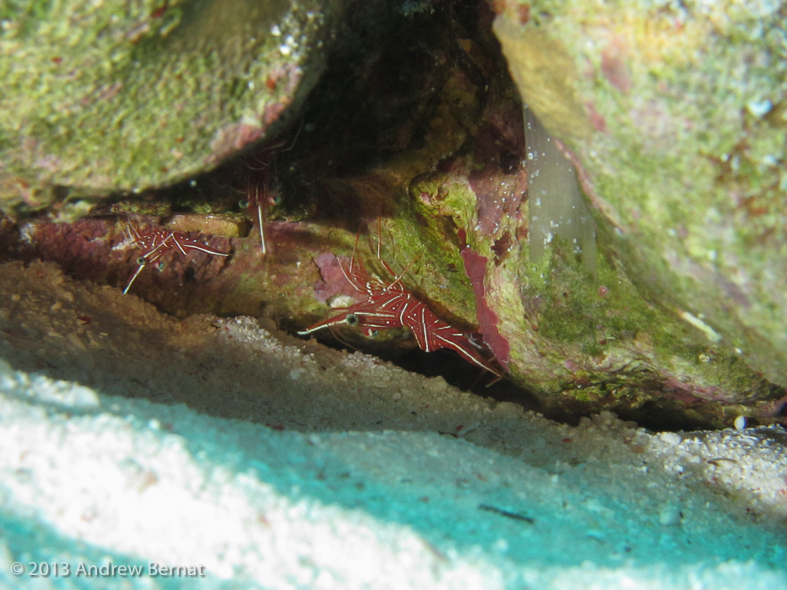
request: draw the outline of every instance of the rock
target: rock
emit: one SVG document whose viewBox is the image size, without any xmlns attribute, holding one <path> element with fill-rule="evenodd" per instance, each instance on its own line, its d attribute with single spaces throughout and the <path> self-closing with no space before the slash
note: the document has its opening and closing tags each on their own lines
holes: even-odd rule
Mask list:
<svg viewBox="0 0 787 590">
<path fill-rule="evenodd" d="M 569 3 L 539 2 L 499 2 L 495 29 L 522 97 L 546 127 L 559 141 L 578 170 L 582 188 L 596 213 L 600 240 L 650 302 L 691 330 L 700 329 L 709 348 L 734 354 L 774 383 L 787 386 L 787 233 L 784 228 L 787 148 L 787 64 L 779 4 L 766 2 L 663 5 L 655 2 L 595 4 L 578 0 Z"/>
<path fill-rule="evenodd" d="M 536 396 L 539 409 L 555 417 L 608 410 L 655 427 L 730 426 L 737 415 L 770 422 L 783 391 L 745 362 L 749 359 L 728 345 L 729 336 L 700 312 L 658 297 L 620 248 L 623 232 L 601 214 L 597 192 L 587 205 L 579 189 L 589 190 L 588 172 L 576 154 L 572 165 L 562 155 L 571 138 L 561 142 L 536 129 L 540 118 L 550 133 L 575 131 L 577 144 L 610 135 L 596 130 L 571 76 L 551 80 L 538 62 L 526 61 L 541 87 L 558 97 L 532 100 L 531 111 L 553 104 L 556 114 L 525 118 L 519 92 L 507 72 L 519 62 L 503 58 L 491 30 L 493 13 L 474 7 L 445 4 L 433 13 L 426 2 L 415 13 L 381 3 L 355 3 L 335 45 L 331 65 L 313 91 L 292 129 L 303 129 L 287 149 L 260 148 L 276 172 L 280 203 L 269 208 L 266 229 L 268 252 L 263 256 L 257 234 L 247 238 L 232 189 L 215 201 L 200 192 L 227 180 L 215 174 L 150 197 L 150 202 L 115 203 L 104 218 L 92 217 L 69 225 L 38 221 L 21 227 L 23 256 L 57 260 L 75 275 L 123 287 L 138 266 L 134 249 L 121 247 L 124 216 L 145 228 L 171 227 L 176 219 L 190 222 L 176 231 L 226 232 L 223 236 L 193 236 L 230 257 L 173 253 L 162 270 L 144 269 L 130 291 L 178 317 L 201 313 L 266 317 L 280 328 L 296 331 L 340 312 L 333 308 L 362 298 L 340 271 L 339 260 L 362 260 L 369 274 L 402 285 L 456 331 L 483 335 L 484 353 L 506 369 L 510 383 L 499 384 L 505 399 L 529 400 L 524 390 Z M 391 356 L 408 354 L 415 345 L 407 330 L 382 330 L 372 343 L 357 328 L 336 326 L 341 342 Z M 447 353 L 430 353 L 421 366 L 432 375 L 439 364 L 446 379 L 467 389 L 484 371 Z M 237 179 L 249 171 L 249 159 L 235 163 Z M 555 186 L 563 197 L 558 208 L 546 197 Z M 539 36 L 539 47 L 560 46 Z M 553 54 L 556 65 L 569 63 Z M 218 224 L 216 215 L 233 222 Z"/>
<path fill-rule="evenodd" d="M 210 168 L 247 145 L 268 134 L 286 107 L 297 107 L 325 67 L 327 44 L 348 1 L 298 0 L 258 4 L 243 0 L 196 2 L 150 0 L 58 3 L 44 9 L 37 1 L 15 1 L 13 9 L 1 10 L 0 69 L 4 89 L 0 99 L 0 207 L 3 211 L 37 209 L 69 196 L 100 195 L 115 191 L 132 192 L 173 183 Z"/>
</svg>

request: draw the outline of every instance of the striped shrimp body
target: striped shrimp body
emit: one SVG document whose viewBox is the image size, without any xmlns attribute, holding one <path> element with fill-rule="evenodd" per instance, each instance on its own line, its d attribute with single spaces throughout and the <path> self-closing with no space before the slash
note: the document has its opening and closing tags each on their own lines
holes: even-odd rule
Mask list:
<svg viewBox="0 0 787 590">
<path fill-rule="evenodd" d="M 401 285 L 402 273 L 395 275 L 388 264 L 380 259 L 378 242 L 378 258 L 387 271 L 396 277 L 389 285 L 368 276 L 360 263 L 356 269 L 354 252 L 349 266 L 340 261 L 340 267 L 345 277 L 355 290 L 366 295 L 366 300 L 348 307 L 338 314 L 310 326 L 299 334 L 306 335 L 322 329 L 344 324 L 359 328 L 366 336 L 372 336 L 376 331 L 404 327 L 409 328 L 420 348 L 426 352 L 446 348 L 454 350 L 467 361 L 473 363 L 503 379 L 503 373 L 493 362 L 483 357 L 468 334 L 461 332 L 435 315 L 430 308 Z"/>
<path fill-rule="evenodd" d="M 268 146 L 255 155 L 246 156 L 246 163 L 248 170 L 246 188 L 245 206 L 256 219 L 260 240 L 260 249 L 261 253 L 264 257 L 268 251 L 265 235 L 266 209 L 270 206 L 274 205 L 276 201 L 272 187 L 275 179 L 274 161 L 276 154 L 290 150 L 294 147 L 301 130 L 300 126 L 288 147 L 285 143 L 281 142 Z"/>
<path fill-rule="evenodd" d="M 192 250 L 200 251 L 211 255 L 227 257 L 228 253 L 217 250 L 203 243 L 189 238 L 184 233 L 167 230 L 153 230 L 141 233 L 131 224 L 127 229 L 131 246 L 141 250 L 142 254 L 136 260 L 138 267 L 129 280 L 122 294 L 127 294 L 136 278 L 146 266 L 157 262 L 169 252 L 176 250 L 185 256 Z"/>
<path fill-rule="evenodd" d="M 255 214 L 260 238 L 261 252 L 263 256 L 267 254 L 267 247 L 264 228 L 267 207 L 274 203 L 271 195 L 272 175 L 272 161 L 275 148 L 270 148 L 256 158 L 257 167 L 248 164 L 250 170 L 247 182 L 247 208 Z"/>
</svg>

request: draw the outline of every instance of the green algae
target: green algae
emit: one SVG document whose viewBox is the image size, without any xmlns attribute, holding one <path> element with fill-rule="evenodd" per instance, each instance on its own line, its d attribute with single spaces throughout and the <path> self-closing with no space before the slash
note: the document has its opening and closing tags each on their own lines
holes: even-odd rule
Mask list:
<svg viewBox="0 0 787 590">
<path fill-rule="evenodd" d="M 519 243 L 503 261 L 496 265 L 493 241 L 475 232 L 477 197 L 467 185 L 451 174 L 434 174 L 411 187 L 414 194 L 439 195 L 439 219 L 452 218 L 450 226 L 467 232 L 468 246 L 489 259 L 485 278 L 486 300 L 498 316 L 497 330 L 507 339 L 511 350 L 509 369 L 513 380 L 537 395 L 546 407 L 555 408 L 568 399 L 585 404 L 585 410 L 614 406 L 620 411 L 632 411 L 654 400 L 672 403 L 670 390 L 681 391 L 683 411 L 697 404 L 709 404 L 703 418 L 721 425 L 726 418 L 719 413 L 724 406 L 773 396 L 773 387 L 757 379 L 737 355 L 710 342 L 701 331 L 686 325 L 666 310 L 645 300 L 621 267 L 604 251 L 598 254 L 596 273 L 588 272 L 578 253 L 559 238 L 554 239 L 540 263 L 531 264 L 526 243 Z M 431 301 L 451 309 L 455 305 L 443 290 L 435 290 Z M 443 239 L 448 243 L 456 243 L 456 230 Z M 423 217 L 429 217 L 429 208 L 419 205 Z M 507 218 L 508 229 L 514 229 L 515 221 Z"/>
<path fill-rule="evenodd" d="M 740 352 L 749 364 L 775 383 L 787 384 L 787 231 L 783 225 L 787 124 L 783 105 L 787 103 L 787 63 L 779 14 L 772 3 L 756 2 L 745 10 L 733 2 L 668 5 L 660 2 L 591 4 L 578 0 L 569 3 L 531 2 L 530 19 L 524 23 L 512 2 L 495 26 L 523 95 L 539 94 L 539 79 L 518 65 L 528 57 L 521 54 L 525 38 L 544 39 L 572 64 L 568 96 L 575 97 L 594 133 L 587 135 L 585 125 L 555 126 L 553 131 L 575 155 L 587 197 L 603 214 L 604 238 L 645 296 L 678 317 L 698 316 L 723 337 L 721 347 Z M 534 97 L 534 111 L 543 107 Z"/>
<path fill-rule="evenodd" d="M 510 346 L 510 380 L 536 394 L 545 407 L 582 407 L 584 412 L 609 407 L 633 413 L 652 404 L 717 425 L 728 424 L 733 411 L 767 414 L 767 405 L 778 393 L 777 388 L 760 378 L 731 347 L 709 340 L 706 332 L 685 321 L 669 299 L 656 298 L 640 279 L 635 281 L 619 250 L 626 245 L 601 215 L 596 272 L 587 272 L 575 250 L 557 238 L 536 266 L 529 260 L 527 201 L 504 213 L 502 201 L 494 206 L 500 215 L 495 224 L 484 225 L 481 212 L 494 200 L 511 174 L 492 162 L 480 136 L 492 123 L 507 120 L 508 94 L 500 91 L 480 109 L 479 93 L 473 92 L 468 79 L 455 70 L 443 85 L 425 128 L 439 133 L 424 133 L 424 143 L 390 157 L 375 173 L 376 178 L 395 179 L 396 190 L 387 192 L 395 203 L 383 217 L 383 257 L 397 273 L 408 266 L 420 252 L 421 257 L 407 272 L 403 282 L 444 319 L 469 330 L 490 329 L 492 320 L 472 316 L 484 303 L 495 313 L 494 327 Z M 664 160 L 662 174 L 666 188 L 672 189 L 661 210 L 654 200 L 651 214 L 667 224 L 664 214 L 678 218 L 692 214 L 692 206 L 680 197 L 680 186 Z M 467 248 L 486 261 L 484 276 L 466 276 L 460 253 Z M 474 187 L 474 174 L 487 170 L 493 179 L 491 194 Z M 668 263 L 649 267 L 652 274 L 668 271 Z M 374 248 L 365 252 L 367 265 L 374 266 Z M 483 303 L 472 295 L 481 280 Z M 640 152 L 631 162 L 641 166 L 647 157 Z M 369 235 L 376 234 L 376 223 L 369 222 Z M 646 239 L 624 234 L 626 241 Z M 632 176 L 649 171 L 635 167 Z M 701 178 L 695 184 L 707 187 L 709 183 Z M 460 113 L 451 105 L 464 104 Z M 407 199 L 399 190 L 407 185 Z"/>
<path fill-rule="evenodd" d="M 66 186 L 79 195 L 138 190 L 175 182 L 200 172 L 264 134 L 283 109 L 317 81 L 325 56 L 314 48 L 326 40 L 340 4 L 327 11 L 317 2 L 299 2 L 295 8 L 283 0 L 261 4 L 244 0 L 200 3 L 192 1 L 161 2 L 142 0 L 130 3 L 115 1 L 97 4 L 85 2 L 58 3 L 18 2 L 5 9 L 0 41 L 0 73 L 5 85 L 0 106 L 0 158 L 4 169 L 0 183 L 0 205 L 7 211 L 20 206 L 37 207 L 52 201 L 51 186 Z"/>
<path fill-rule="evenodd" d="M 284 192 L 280 220 L 268 223 L 269 256 L 261 257 L 257 235 L 232 240 L 232 256 L 204 283 L 189 280 L 181 262 L 159 275 L 141 278 L 135 289 L 163 308 L 178 314 L 211 312 L 269 317 L 283 328 L 298 330 L 338 313 L 332 306 L 346 300 L 325 297 L 325 282 L 340 281 L 345 298 L 352 289 L 341 276 L 322 276 L 327 263 L 355 255 L 369 274 L 388 284 L 401 274 L 402 284 L 445 321 L 468 333 L 498 334 L 508 348 L 509 380 L 535 394 L 545 408 L 593 411 L 609 408 L 632 413 L 654 404 L 703 422 L 727 426 L 737 414 L 761 414 L 778 391 L 748 367 L 732 346 L 709 339 L 699 315 L 687 316 L 679 295 L 692 289 L 697 262 L 727 253 L 723 209 L 697 211 L 696 204 L 685 196 L 686 187 L 712 193 L 717 183 L 734 181 L 760 215 L 763 225 L 746 238 L 755 242 L 768 234 L 777 206 L 761 195 L 748 170 L 778 147 L 769 131 L 764 149 L 738 145 L 732 133 L 720 143 L 732 154 L 726 159 L 706 158 L 693 167 L 682 161 L 682 152 L 665 151 L 677 138 L 688 141 L 694 131 L 679 126 L 659 135 L 660 103 L 648 104 L 628 117 L 631 149 L 616 161 L 590 154 L 586 141 L 605 154 L 620 148 L 619 136 L 597 130 L 602 121 L 589 114 L 583 85 L 578 87 L 552 116 L 566 127 L 565 144 L 582 157 L 580 175 L 589 201 L 597 207 L 598 241 L 595 271 L 590 273 L 572 246 L 556 236 L 536 265 L 530 260 L 528 203 L 523 190 L 527 181 L 523 143 L 513 130 L 522 128 L 521 106 L 491 48 L 462 36 L 463 59 L 441 46 L 449 37 L 444 30 L 431 37 L 424 83 L 412 85 L 418 98 L 394 96 L 390 102 L 412 105 L 412 118 L 399 121 L 407 139 L 392 149 L 386 141 L 399 136 L 397 125 L 381 130 L 358 123 L 362 135 L 342 135 L 336 127 L 317 125 L 314 105 L 305 124 L 318 130 L 304 133 L 283 170 L 294 170 L 305 178 L 299 189 Z M 391 108 L 384 96 L 353 88 L 357 102 L 327 103 L 326 112 L 346 125 L 357 112 L 369 115 L 362 122 L 385 120 L 381 111 Z M 632 75 L 612 64 L 606 74 L 585 82 L 599 87 L 611 104 L 592 108 L 608 127 L 613 106 L 630 108 L 630 97 L 619 90 Z M 251 111 L 239 105 L 246 92 L 242 78 L 232 77 L 216 83 L 215 97 L 231 96 L 234 120 L 247 121 Z M 647 247 L 657 250 L 676 235 L 691 255 L 690 265 L 677 257 L 636 257 L 629 251 Z M 176 204 L 193 212 L 243 216 L 221 204 L 181 195 Z M 658 20 L 641 34 L 666 52 L 665 24 Z M 539 80 L 556 88 L 577 82 L 570 76 L 547 82 L 549 53 L 539 61 Z M 679 223 L 686 220 L 723 229 L 703 234 L 685 232 Z M 346 89 L 346 77 L 320 87 L 331 98 Z M 648 63 L 650 75 L 668 77 L 672 71 L 657 60 Z M 555 40 L 544 45 L 565 61 L 574 55 Z M 484 65 L 484 80 L 472 76 L 462 59 Z M 209 37 L 185 13 L 180 17 L 201 35 L 182 35 L 181 40 Z M 354 345 L 365 338 L 347 326 L 339 336 Z M 662 279 L 682 263 L 685 267 L 666 292 Z M 658 195 L 637 179 L 655 177 L 661 189 Z M 203 59 L 204 69 L 223 67 L 214 53 Z M 394 345 L 403 334 L 385 334 L 377 342 Z M 346 163 L 366 148 L 371 154 L 365 161 Z M 683 45 L 671 54 L 675 60 L 686 60 Z M 310 223 L 292 223 L 306 212 L 315 218 Z M 585 71 L 577 65 L 568 71 L 581 78 Z M 546 104 L 564 100 L 556 90 Z M 779 179 L 768 176 L 768 187 Z M 761 117 L 773 117 L 776 107 Z M 744 348 L 744 338 L 733 341 Z"/>
</svg>

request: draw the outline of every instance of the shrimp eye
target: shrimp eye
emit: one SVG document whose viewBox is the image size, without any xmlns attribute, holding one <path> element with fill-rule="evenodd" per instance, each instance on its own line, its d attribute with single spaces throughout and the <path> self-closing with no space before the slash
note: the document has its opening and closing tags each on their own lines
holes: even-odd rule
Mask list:
<svg viewBox="0 0 787 590">
<path fill-rule="evenodd" d="M 238 201 L 238 207 L 241 209 L 245 209 L 249 207 L 249 201 L 246 199 L 242 199 Z"/>
<path fill-rule="evenodd" d="M 165 269 L 166 265 L 164 262 L 159 262 L 156 267 L 158 271 L 162 271 Z"/>
<path fill-rule="evenodd" d="M 367 330 L 365 334 L 367 338 L 373 339 L 377 337 L 379 333 L 378 330 L 374 329 L 372 330 Z"/>
<path fill-rule="evenodd" d="M 359 321 L 359 319 L 357 315 L 351 313 L 346 316 L 345 321 L 348 325 L 353 326 L 354 326 L 358 325 Z"/>
<path fill-rule="evenodd" d="M 136 263 L 140 266 L 144 266 L 146 263 L 146 259 L 143 257 L 141 256 L 136 259 Z"/>
</svg>

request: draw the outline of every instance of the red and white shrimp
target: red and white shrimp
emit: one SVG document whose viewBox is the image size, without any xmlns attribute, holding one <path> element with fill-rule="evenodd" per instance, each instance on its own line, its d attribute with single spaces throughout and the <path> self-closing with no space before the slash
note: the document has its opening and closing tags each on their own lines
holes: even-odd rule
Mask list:
<svg viewBox="0 0 787 590">
<path fill-rule="evenodd" d="M 157 262 L 164 256 L 175 249 L 183 255 L 187 256 L 188 252 L 194 250 L 217 256 L 228 256 L 228 253 L 215 249 L 201 242 L 191 239 L 186 234 L 165 229 L 157 230 L 151 230 L 141 233 L 132 225 L 127 226 L 131 246 L 142 250 L 142 254 L 136 260 L 138 267 L 129 280 L 122 294 L 126 294 L 139 274 L 147 265 Z"/>
<path fill-rule="evenodd" d="M 290 150 L 294 147 L 301 130 L 300 126 L 289 146 L 285 147 L 285 143 L 281 142 L 267 147 L 255 154 L 247 156 L 245 160 L 248 170 L 246 186 L 246 206 L 250 211 L 254 211 L 260 237 L 261 252 L 263 256 L 267 254 L 267 248 L 264 231 L 264 225 L 266 218 L 266 209 L 275 203 L 273 188 L 275 175 L 274 166 L 274 158 L 276 154 Z"/>
<path fill-rule="evenodd" d="M 299 335 L 307 335 L 321 329 L 343 324 L 360 328 L 366 336 L 371 336 L 378 330 L 406 327 L 411 330 L 419 347 L 427 353 L 443 348 L 452 349 L 461 355 L 464 359 L 481 367 L 502 379 L 503 374 L 493 361 L 483 357 L 469 335 L 458 330 L 436 316 L 427 305 L 418 299 L 402 285 L 402 278 L 407 269 L 397 276 L 388 264 L 380 258 L 380 247 L 378 238 L 378 259 L 395 280 L 388 284 L 367 274 L 359 261 L 356 265 L 355 249 L 349 264 L 340 260 L 340 267 L 345 277 L 355 290 L 366 295 L 368 300 L 347 307 L 340 313 L 300 331 Z"/>
<path fill-rule="evenodd" d="M 247 158 L 247 164 L 249 168 L 246 190 L 246 200 L 248 209 L 255 211 L 258 230 L 260 235 L 261 251 L 263 256 L 267 254 L 267 249 L 264 231 L 264 225 L 267 207 L 273 204 L 271 189 L 273 178 L 272 161 L 276 146 L 265 150 L 258 155 L 254 157 L 253 167 L 251 157 Z"/>
</svg>

